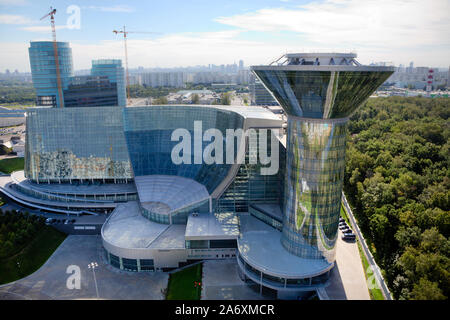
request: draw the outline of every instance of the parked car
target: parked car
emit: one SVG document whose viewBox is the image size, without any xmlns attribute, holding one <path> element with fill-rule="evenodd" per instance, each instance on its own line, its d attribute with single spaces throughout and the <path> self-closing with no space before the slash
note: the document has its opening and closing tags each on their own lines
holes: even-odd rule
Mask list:
<svg viewBox="0 0 450 320">
<path fill-rule="evenodd" d="M 344 220 L 341 216 L 339 219 L 339 222 L 345 222 L 345 218 Z"/>
<path fill-rule="evenodd" d="M 70 223 L 70 220 L 68 219 L 64 219 L 64 224 L 66 225 Z"/>
<path fill-rule="evenodd" d="M 45 220 L 45 224 L 49 225 L 50 224 L 54 222 L 54 219 L 52 218 L 48 218 Z"/>
<path fill-rule="evenodd" d="M 353 233 L 351 229 L 349 228 L 349 229 L 343 230 L 341 231 L 345 234 L 352 234 Z"/>
<path fill-rule="evenodd" d="M 344 221 L 345 222 L 341 222 L 340 221 L 339 226 L 344 226 L 348 224 Z"/>
<path fill-rule="evenodd" d="M 355 234 L 351 233 L 352 234 L 345 234 L 342 236 L 342 240 L 347 241 L 355 240 L 356 238 Z"/>
</svg>

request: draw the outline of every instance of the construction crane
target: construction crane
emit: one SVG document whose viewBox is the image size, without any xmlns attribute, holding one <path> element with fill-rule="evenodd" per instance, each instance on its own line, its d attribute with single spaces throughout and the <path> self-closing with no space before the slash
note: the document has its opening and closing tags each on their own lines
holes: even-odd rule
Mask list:
<svg viewBox="0 0 450 320">
<path fill-rule="evenodd" d="M 58 95 L 60 104 L 59 104 L 61 108 L 64 108 L 64 101 L 62 92 L 62 88 L 60 70 L 59 64 L 58 53 L 56 38 L 56 32 L 54 15 L 56 14 L 56 9 L 50 7 L 50 12 L 43 16 L 40 20 L 42 20 L 50 16 L 51 25 L 52 31 L 54 55 L 56 71 L 57 83 Z"/>
<path fill-rule="evenodd" d="M 156 32 L 148 32 L 130 31 L 126 31 L 126 27 L 124 26 L 123 25 L 123 30 L 113 30 L 113 33 L 118 34 L 120 33 L 123 34 L 124 40 L 125 61 L 126 69 L 126 77 L 127 97 L 127 105 L 130 98 L 129 80 L 128 63 L 127 43 L 127 34 L 130 33 L 136 33 L 155 34 L 160 34 Z"/>
</svg>

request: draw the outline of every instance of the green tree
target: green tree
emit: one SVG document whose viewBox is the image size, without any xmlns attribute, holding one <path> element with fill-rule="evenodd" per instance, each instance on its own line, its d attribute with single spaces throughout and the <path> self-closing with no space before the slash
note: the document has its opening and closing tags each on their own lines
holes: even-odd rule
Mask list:
<svg viewBox="0 0 450 320">
<path fill-rule="evenodd" d="M 231 103 L 231 94 L 229 93 L 222 93 L 221 96 L 220 104 L 223 105 L 230 105 Z"/>
<path fill-rule="evenodd" d="M 168 104 L 168 102 L 167 97 L 161 97 L 157 99 L 156 98 L 155 103 L 157 105 L 163 105 Z"/>
<path fill-rule="evenodd" d="M 198 104 L 200 100 L 199 95 L 194 93 L 191 98 L 192 104 Z"/>
<path fill-rule="evenodd" d="M 411 293 L 411 298 L 414 300 L 445 300 L 447 299 L 443 294 L 441 289 L 439 289 L 438 284 L 430 281 L 425 278 L 421 278 L 419 282 L 415 284 L 413 289 Z"/>
</svg>

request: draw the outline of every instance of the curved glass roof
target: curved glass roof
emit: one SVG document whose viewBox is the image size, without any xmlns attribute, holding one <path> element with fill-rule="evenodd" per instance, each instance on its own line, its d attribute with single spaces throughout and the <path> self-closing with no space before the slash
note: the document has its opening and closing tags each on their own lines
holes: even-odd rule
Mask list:
<svg viewBox="0 0 450 320">
<path fill-rule="evenodd" d="M 209 199 L 209 194 L 205 187 L 201 184 L 192 179 L 178 176 L 156 175 L 143 176 L 135 177 L 135 183 L 137 188 L 140 201 L 142 206 L 149 211 L 160 214 L 168 214 L 186 207 L 203 201 Z"/>
</svg>

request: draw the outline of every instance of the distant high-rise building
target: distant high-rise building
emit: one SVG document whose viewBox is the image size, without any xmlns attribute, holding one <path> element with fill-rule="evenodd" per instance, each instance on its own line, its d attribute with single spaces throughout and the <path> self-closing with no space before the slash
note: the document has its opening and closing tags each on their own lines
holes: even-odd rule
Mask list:
<svg viewBox="0 0 450 320">
<path fill-rule="evenodd" d="M 243 70 L 244 68 L 244 61 L 243 60 L 239 60 L 239 70 Z"/>
<path fill-rule="evenodd" d="M 183 87 L 186 81 L 186 75 L 182 72 L 152 72 L 150 73 L 145 73 L 141 74 L 141 81 L 143 85 L 147 85 L 153 87 Z"/>
<path fill-rule="evenodd" d="M 32 77 L 33 84 L 36 91 L 37 99 L 36 104 L 40 106 L 50 106 L 57 107 L 61 106 L 58 93 L 56 66 L 55 62 L 53 42 L 51 41 L 31 41 L 29 49 L 29 55 Z M 72 49 L 70 47 L 68 42 L 57 42 L 58 59 L 61 79 L 61 85 L 63 91 L 67 89 L 71 78 L 73 75 Z"/>
<path fill-rule="evenodd" d="M 447 73 L 447 87 L 450 87 L 450 65 Z"/>
<path fill-rule="evenodd" d="M 244 84 L 249 84 L 250 71 L 248 70 L 239 70 L 236 79 L 236 83 L 241 85 Z"/>
<path fill-rule="evenodd" d="M 101 59 L 97 60 L 93 60 L 92 63 L 91 76 L 107 76 L 110 82 L 116 84 L 117 88 L 118 106 L 125 107 L 127 99 L 126 93 L 125 76 L 124 68 L 122 66 L 122 61 L 119 59 Z"/>
<path fill-rule="evenodd" d="M 414 69 L 414 65 L 412 61 L 411 61 L 409 65 L 408 71 L 406 72 L 410 73 L 413 73 Z"/>
</svg>

